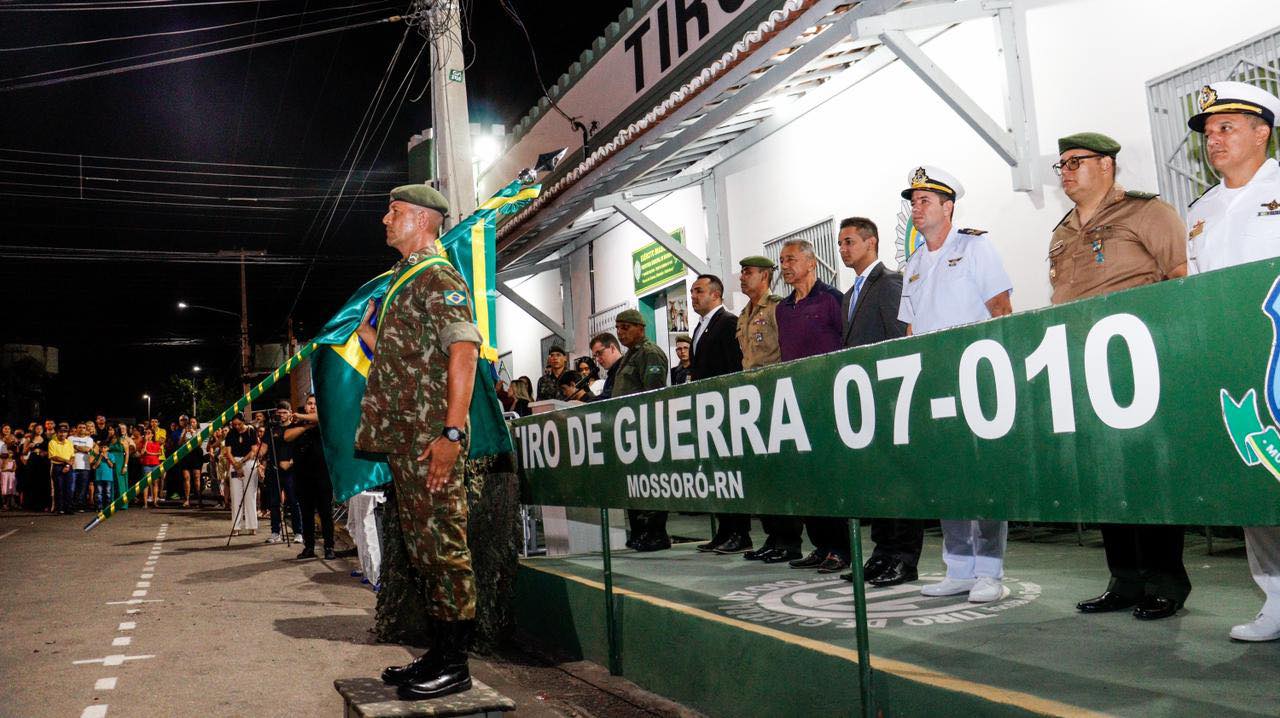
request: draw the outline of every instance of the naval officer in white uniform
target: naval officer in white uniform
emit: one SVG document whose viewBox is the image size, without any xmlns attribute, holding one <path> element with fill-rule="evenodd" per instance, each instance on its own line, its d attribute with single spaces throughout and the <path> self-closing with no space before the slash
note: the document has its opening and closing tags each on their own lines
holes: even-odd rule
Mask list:
<svg viewBox="0 0 1280 718">
<path fill-rule="evenodd" d="M 1190 129 L 1203 133 L 1207 159 L 1223 180 L 1190 205 L 1188 212 L 1188 269 L 1192 275 L 1248 262 L 1280 256 L 1280 165 L 1266 154 L 1280 106 L 1280 99 L 1259 88 L 1240 82 L 1216 82 L 1202 88 L 1198 96 L 1199 112 L 1189 120 Z M 1280 638 L 1280 527 L 1245 527 L 1247 555 L 1253 576 L 1267 599 L 1254 621 L 1231 628 L 1230 637 L 1241 641 L 1268 641 Z"/>
<path fill-rule="evenodd" d="M 1011 313 L 1011 282 L 993 245 L 982 230 L 953 228 L 952 223 L 954 204 L 965 192 L 955 177 L 933 166 L 920 166 L 909 175 L 909 187 L 900 194 L 911 202 L 913 223 L 927 240 L 908 260 L 903 271 L 903 287 L 898 319 L 908 324 L 908 334 L 916 334 L 968 324 Z M 941 596 L 967 593 L 970 602 L 990 602 L 1002 596 L 1003 559 L 1007 540 L 1007 521 L 941 520 L 944 536 L 943 558 L 948 570 L 945 580 L 921 588 L 922 595 Z"/>
</svg>

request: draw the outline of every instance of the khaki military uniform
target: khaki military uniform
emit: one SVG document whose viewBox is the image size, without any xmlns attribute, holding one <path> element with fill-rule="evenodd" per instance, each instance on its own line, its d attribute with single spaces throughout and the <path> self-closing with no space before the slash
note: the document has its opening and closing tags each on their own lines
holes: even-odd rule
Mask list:
<svg viewBox="0 0 1280 718">
<path fill-rule="evenodd" d="M 750 369 L 777 363 L 781 361 L 781 357 L 776 316 L 776 307 L 783 300 L 779 296 L 771 294 L 765 296 L 759 304 L 749 304 L 738 318 L 736 336 L 743 355 L 742 369 Z"/>
<path fill-rule="evenodd" d="M 1076 210 L 1072 209 L 1053 231 L 1049 252 L 1052 303 L 1057 304 L 1158 282 L 1187 261 L 1185 226 L 1174 207 L 1148 193 L 1127 192 L 1117 183 L 1102 202 L 1087 225 L 1081 226 Z"/>
<path fill-rule="evenodd" d="M 1053 288 L 1052 303 L 1057 304 L 1159 282 L 1187 261 L 1185 225 L 1174 208 L 1149 193 L 1127 192 L 1118 183 L 1106 196 L 1088 224 L 1082 226 L 1074 208 L 1054 230 L 1050 245 L 1050 281 Z M 1182 605 L 1192 588 L 1182 560 L 1184 543 L 1182 526 L 1102 524 L 1105 557 L 1111 577 L 1107 591 L 1137 602 L 1148 596 L 1163 597 Z"/>
<path fill-rule="evenodd" d="M 639 346 L 629 350 L 619 361 L 621 366 L 614 380 L 612 397 L 618 397 L 667 386 L 669 361 L 664 351 L 654 342 L 647 340 Z"/>
<path fill-rule="evenodd" d="M 442 263 L 428 267 L 406 282 L 381 312 L 375 356 L 371 364 L 355 440 L 357 450 L 387 455 L 398 502 L 401 527 L 411 559 L 427 583 L 428 614 L 441 621 L 472 620 L 475 616 L 475 583 L 466 537 L 467 503 L 462 470 L 467 453 L 465 441 L 449 482 L 438 493 L 427 492 L 429 461 L 417 461 L 417 457 L 443 430 L 447 410 L 446 393 L 449 346 L 459 341 L 481 344 L 480 332 L 474 325 L 465 282 L 452 266 Z M 394 265 L 391 286 L 419 263 L 435 256 L 433 252 L 420 250 Z"/>
</svg>

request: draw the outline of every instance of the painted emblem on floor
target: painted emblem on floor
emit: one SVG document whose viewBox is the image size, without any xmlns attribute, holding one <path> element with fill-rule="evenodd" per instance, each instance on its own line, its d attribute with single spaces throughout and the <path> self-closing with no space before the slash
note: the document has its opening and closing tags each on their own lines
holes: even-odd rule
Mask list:
<svg viewBox="0 0 1280 718">
<path fill-rule="evenodd" d="M 1274 334 L 1264 385 L 1265 402 L 1273 425 L 1265 427 L 1259 416 L 1256 390 L 1250 387 L 1238 402 L 1224 388 L 1220 389 L 1220 400 L 1224 424 L 1234 446 L 1242 461 L 1249 466 L 1261 465 L 1280 481 L 1280 433 L 1275 425 L 1280 423 L 1280 339 L 1280 280 L 1279 276 L 1273 284 L 1261 306 L 1261 311 L 1271 320 Z"/>
<path fill-rule="evenodd" d="M 828 626 L 851 629 L 856 628 L 852 585 L 844 580 L 823 578 L 809 581 L 790 579 L 751 586 L 720 596 L 719 610 L 731 617 L 760 624 L 793 625 L 814 628 Z M 872 628 L 958 624 L 993 619 L 1005 611 L 1023 606 L 1039 597 L 1042 588 L 1037 584 L 1006 577 L 1002 598 L 988 603 L 969 603 L 965 594 L 942 597 L 928 597 L 920 594 L 921 583 L 942 581 L 943 575 L 925 575 L 916 583 L 883 588 L 867 587 L 868 625 Z"/>
</svg>

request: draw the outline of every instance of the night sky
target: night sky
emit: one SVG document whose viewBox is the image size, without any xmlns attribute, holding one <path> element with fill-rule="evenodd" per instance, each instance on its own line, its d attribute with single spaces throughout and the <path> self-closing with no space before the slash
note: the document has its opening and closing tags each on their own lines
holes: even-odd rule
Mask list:
<svg viewBox="0 0 1280 718">
<path fill-rule="evenodd" d="M 238 320 L 222 313 L 176 309 L 178 300 L 238 312 L 238 269 L 235 264 L 178 262 L 176 253 L 264 249 L 273 263 L 247 269 L 252 342 L 283 342 L 290 314 L 299 340 L 306 340 L 355 288 L 393 262 L 380 225 L 387 189 L 405 180 L 408 137 L 430 126 L 430 92 L 414 103 L 426 83 L 429 52 L 422 55 L 403 93 L 395 94 L 426 41 L 414 31 L 408 34 L 341 204 L 331 198 L 352 164 L 348 149 L 406 29 L 405 23 L 386 23 L 185 62 L 26 89 L 13 86 L 362 23 L 407 11 L 407 2 L 132 0 L 110 3 L 0 1 L 0 343 L 48 344 L 60 348 L 60 370 L 44 399 L 45 413 L 71 419 L 97 412 L 126 417 L 143 414 L 142 392 L 156 393 L 163 379 L 198 364 L 228 385 L 238 385 Z M 471 121 L 513 125 L 542 96 L 530 60 L 529 44 L 497 0 L 463 2 Z M 509 0 L 527 25 L 545 82 L 552 84 L 629 1 Z M 0 382 L 0 415 L 11 410 L 13 382 Z M 68 46 L 63 43 L 155 33 L 167 35 Z M 154 7 L 104 10 L 117 5 Z"/>
</svg>

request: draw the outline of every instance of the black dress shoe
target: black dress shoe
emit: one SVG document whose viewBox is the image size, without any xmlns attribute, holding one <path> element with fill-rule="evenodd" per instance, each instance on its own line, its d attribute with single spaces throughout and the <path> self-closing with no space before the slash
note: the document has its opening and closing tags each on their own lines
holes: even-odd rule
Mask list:
<svg viewBox="0 0 1280 718">
<path fill-rule="evenodd" d="M 336 554 L 332 548 L 325 548 L 323 556 L 325 560 L 336 560 Z"/>
<path fill-rule="evenodd" d="M 721 555 L 728 555 L 747 552 L 753 547 L 753 543 L 750 537 L 737 534 L 733 534 L 714 549 L 714 553 Z"/>
<path fill-rule="evenodd" d="M 767 564 L 773 564 L 793 561 L 799 559 L 802 555 L 798 549 L 793 549 L 775 548 L 767 555 L 760 560 Z"/>
<path fill-rule="evenodd" d="M 873 556 L 864 563 L 863 570 L 863 577 L 864 581 L 869 582 L 878 576 L 888 568 L 894 561 L 883 556 L 879 557 Z"/>
<path fill-rule="evenodd" d="M 313 559 L 317 557 L 314 551 L 313 547 L 305 547 L 295 558 L 299 560 L 308 559 Z"/>
<path fill-rule="evenodd" d="M 888 567 L 872 579 L 866 581 L 871 585 L 877 587 L 887 587 L 901 584 L 917 580 L 918 576 L 917 568 L 906 564 L 901 561 L 891 561 Z"/>
<path fill-rule="evenodd" d="M 1137 599 L 1126 597 L 1111 591 L 1104 591 L 1104 593 L 1096 597 L 1079 602 L 1076 606 L 1077 610 L 1083 613 L 1092 613 L 1111 612 L 1126 609 L 1137 604 Z"/>
<path fill-rule="evenodd" d="M 833 552 L 826 556 L 817 568 L 818 573 L 826 574 L 840 572 L 850 567 L 850 562 Z"/>
<path fill-rule="evenodd" d="M 427 700 L 469 690 L 472 684 L 469 672 L 467 651 L 473 631 L 473 621 L 435 621 L 433 628 L 433 655 L 437 656 L 430 670 L 423 671 L 413 680 L 399 684 L 398 693 L 402 699 L 415 700 Z"/>
<path fill-rule="evenodd" d="M 637 541 L 633 549 L 638 552 L 653 552 L 668 549 L 672 546 L 669 536 L 665 534 L 647 534 Z"/>
<path fill-rule="evenodd" d="M 840 579 L 852 583 L 853 579 L 853 573 L 850 571 L 840 575 Z"/>
<path fill-rule="evenodd" d="M 816 549 L 802 558 L 798 558 L 789 562 L 790 567 L 796 569 L 803 569 L 816 568 L 822 564 L 826 558 L 826 554 L 820 554 Z"/>
<path fill-rule="evenodd" d="M 727 538 L 718 534 L 709 541 L 695 547 L 696 551 L 705 553 L 712 552 L 726 540 Z"/>
<path fill-rule="evenodd" d="M 465 661 L 459 664 L 453 664 L 442 666 L 431 675 L 421 680 L 400 685 L 398 689 L 399 697 L 406 700 L 428 700 L 469 690 L 472 686 L 468 665 Z"/>
<path fill-rule="evenodd" d="M 767 543 L 765 545 L 758 549 L 746 551 L 743 555 L 744 560 L 752 561 L 763 560 L 767 555 L 772 553 L 775 549 Z"/>
<path fill-rule="evenodd" d="M 1149 596 L 1140 601 L 1133 611 L 1133 616 L 1140 620 L 1156 620 L 1173 616 L 1181 607 L 1181 603 L 1168 598 Z"/>
</svg>

